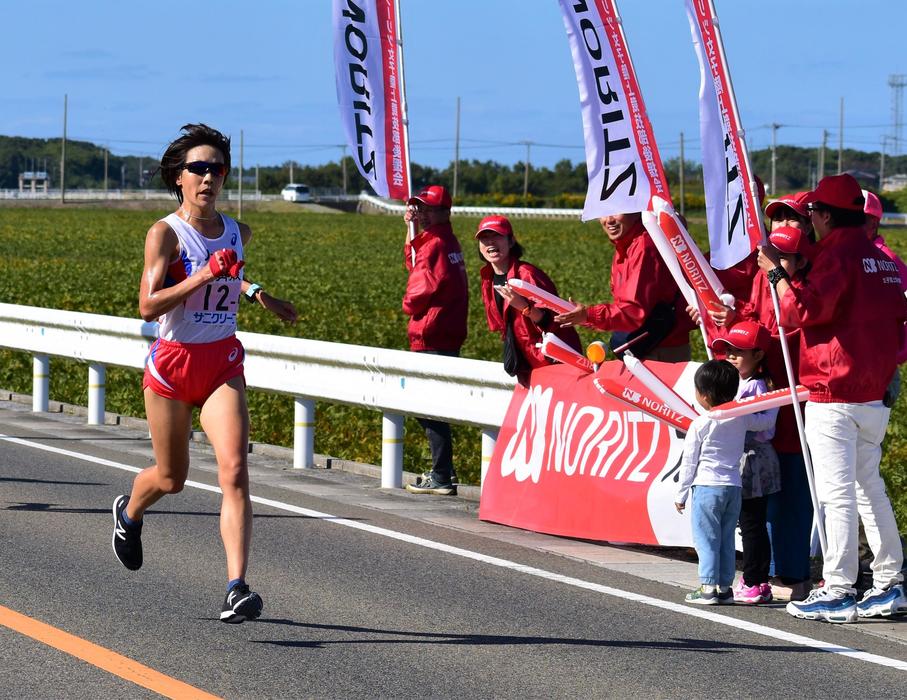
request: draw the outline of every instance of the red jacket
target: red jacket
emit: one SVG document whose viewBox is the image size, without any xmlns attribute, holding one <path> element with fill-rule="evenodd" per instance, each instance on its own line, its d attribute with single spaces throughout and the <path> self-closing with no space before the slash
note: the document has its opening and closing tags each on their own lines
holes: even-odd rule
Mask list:
<svg viewBox="0 0 907 700">
<path fill-rule="evenodd" d="M 493 270 L 491 264 L 487 264 L 480 269 L 481 283 L 481 290 L 489 329 L 500 333 L 503 341 L 506 331 L 505 320 L 512 325 L 517 346 L 532 369 L 548 365 L 550 362 L 535 345 L 541 342 L 543 331 L 554 333 L 578 352 L 582 352 L 579 336 L 573 328 L 563 328 L 551 322 L 553 315 L 546 314 L 547 325 L 541 328 L 520 312 L 513 309 L 505 299 L 503 316 L 499 313 L 493 285 Z M 532 264 L 518 260 L 513 260 L 506 275 L 507 279 L 517 278 L 531 283 L 553 294 L 558 294 L 555 285 L 545 273 Z"/>
<path fill-rule="evenodd" d="M 673 330 L 659 345 L 664 347 L 681 346 L 689 343 L 689 332 L 694 326 L 685 310 L 686 306 L 678 287 L 654 244 L 640 222 L 637 229 L 618 239 L 615 243 L 615 254 L 612 262 L 610 286 L 613 302 L 588 307 L 586 325 L 602 330 L 632 332 L 639 328 L 657 303 L 663 302 L 675 304 L 675 324 Z"/>
<path fill-rule="evenodd" d="M 752 289 L 749 301 L 745 303 L 738 302 L 738 320 L 752 320 L 766 327 L 772 335 L 772 340 L 765 357 L 765 367 L 776 389 L 785 388 L 789 386 L 778 329 L 777 321 L 771 297 L 770 285 L 765 274 L 757 269 L 752 280 Z M 774 437 L 772 443 L 776 451 L 789 454 L 802 452 L 792 406 L 785 406 L 779 410 Z M 799 380 L 799 363 L 800 329 L 785 328 L 793 373 L 795 382 Z M 791 286 L 799 286 L 804 282 L 799 274 L 791 280 Z"/>
<path fill-rule="evenodd" d="M 860 228 L 839 228 L 833 230 L 816 244 L 811 269 L 803 286 L 792 286 L 781 299 L 782 325 L 801 328 L 800 381 L 810 389 L 810 401 L 819 402 L 861 403 L 882 399 L 895 368 L 904 320 L 907 316 L 907 301 L 901 291 L 901 281 L 896 265 L 870 242 Z"/>
<path fill-rule="evenodd" d="M 750 298 L 754 280 L 760 271 L 757 262 L 758 250 L 753 250 L 751 254 L 736 264 L 724 270 L 714 269 L 715 273 L 727 293 L 738 299 L 746 299 Z"/>
<path fill-rule="evenodd" d="M 411 350 L 448 351 L 459 351 L 467 335 L 468 291 L 465 263 L 461 249 L 449 223 L 433 225 L 426 229 L 411 242 L 406 243 L 404 252 L 406 269 L 410 272 L 402 304 L 403 311 L 411 317 L 407 328 Z M 411 260 L 415 249 L 415 265 Z"/>
</svg>

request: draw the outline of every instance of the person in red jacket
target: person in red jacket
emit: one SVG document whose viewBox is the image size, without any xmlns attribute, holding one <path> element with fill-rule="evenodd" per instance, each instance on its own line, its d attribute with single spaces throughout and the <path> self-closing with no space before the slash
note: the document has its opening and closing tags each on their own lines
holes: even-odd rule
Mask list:
<svg viewBox="0 0 907 700">
<path fill-rule="evenodd" d="M 694 327 L 685 311 L 685 305 L 678 287 L 652 241 L 643 228 L 641 213 L 611 215 L 600 219 L 600 224 L 615 249 L 611 270 L 611 282 L 612 302 L 589 306 L 579 303 L 574 310 L 555 316 L 554 321 L 565 326 L 583 325 L 612 333 L 610 344 L 614 348 L 631 341 L 643 332 L 649 333 L 630 348 L 636 357 L 667 362 L 690 361 L 689 331 Z"/>
<path fill-rule="evenodd" d="M 452 200 L 445 187 L 434 185 L 423 189 L 409 200 L 404 220 L 417 222 L 419 233 L 411 240 L 407 239 L 404 251 L 404 262 L 409 275 L 402 303 L 403 311 L 410 316 L 408 334 L 411 351 L 457 357 L 467 333 L 468 290 L 464 257 L 450 223 Z M 417 484 L 407 484 L 406 489 L 414 493 L 441 495 L 455 495 L 451 429 L 449 423 L 420 417 L 419 422 L 426 432 L 432 456 L 432 469 L 421 477 Z"/>
<path fill-rule="evenodd" d="M 512 226 L 506 216 L 487 216 L 480 222 L 475 237 L 478 242 L 480 256 L 486 263 L 480 271 L 482 297 L 489 329 L 500 334 L 504 346 L 503 357 L 505 371 L 518 378 L 521 384 L 528 387 L 531 370 L 551 364 L 537 346 L 541 341 L 543 332 L 552 332 L 577 351 L 582 352 L 578 333 L 572 328 L 562 328 L 553 322 L 553 315 L 550 311 L 535 307 L 525 298 L 513 292 L 507 285 L 507 280 L 515 278 L 531 283 L 553 294 L 558 294 L 555 285 L 543 271 L 522 259 L 523 249 L 514 236 Z"/>
<path fill-rule="evenodd" d="M 900 290 L 901 281 L 896 265 L 869 241 L 864 232 L 864 197 L 855 178 L 845 174 L 824 178 L 806 200 L 817 239 L 809 273 L 803 285 L 791 285 L 777 253 L 770 247 L 760 248 L 759 265 L 779 294 L 782 326 L 801 328 L 800 380 L 810 391 L 805 413 L 806 433 L 815 473 L 816 494 L 824 514 L 827 545 L 824 558 L 824 586 L 811 592 L 806 601 L 788 603 L 787 611 L 796 617 L 850 623 L 861 617 L 889 616 L 907 611 L 900 570 L 904 559 L 896 522 L 879 470 L 881 447 L 891 409 L 882 401 L 895 367 L 903 323 L 907 317 L 907 302 Z M 857 603 L 854 586 L 858 573 L 858 517 L 862 520 L 873 551 L 873 586 Z"/>
</svg>

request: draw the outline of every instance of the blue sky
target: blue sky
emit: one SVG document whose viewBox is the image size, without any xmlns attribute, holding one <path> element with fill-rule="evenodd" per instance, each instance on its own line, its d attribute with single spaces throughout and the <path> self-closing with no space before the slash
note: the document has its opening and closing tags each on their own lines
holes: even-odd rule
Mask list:
<svg viewBox="0 0 907 700">
<path fill-rule="evenodd" d="M 237 138 L 244 131 L 246 165 L 338 160 L 344 138 L 338 115 L 333 74 L 330 0 L 223 0 L 215 3 L 34 0 L 14 3 L 8 0 L 3 6 L 4 32 L 0 55 L 4 67 L 0 101 L 0 134 L 47 138 L 61 135 L 63 94 L 69 94 L 69 137 L 109 144 L 114 153 L 159 155 L 184 122 L 204 121 Z M 461 98 L 461 158 L 521 162 L 526 148 L 514 142 L 533 140 L 532 164 L 550 165 L 562 158 L 583 160 L 582 131 L 577 89 L 564 27 L 556 0 L 401 0 L 413 162 L 442 166 L 452 161 L 456 96 Z M 770 123 L 779 122 L 778 143 L 818 146 L 823 126 L 830 131 L 829 145 L 837 148 L 840 97 L 845 97 L 844 146 L 879 151 L 882 136 L 892 133 L 890 74 L 907 73 L 903 33 L 907 25 L 907 0 L 715 0 L 739 105 L 751 150 L 770 144 Z M 698 158 L 698 71 L 682 0 L 619 0 L 627 39 L 663 158 L 677 155 L 680 131 L 684 131 L 688 158 Z"/>
</svg>

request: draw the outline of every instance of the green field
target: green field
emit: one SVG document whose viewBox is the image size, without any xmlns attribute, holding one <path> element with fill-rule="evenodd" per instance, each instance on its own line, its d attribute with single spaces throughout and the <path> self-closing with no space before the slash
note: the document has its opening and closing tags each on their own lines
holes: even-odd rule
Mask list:
<svg viewBox="0 0 907 700">
<path fill-rule="evenodd" d="M 293 300 L 300 312 L 300 323 L 290 328 L 257 307 L 243 305 L 239 323 L 241 330 L 405 350 L 407 320 L 399 305 L 407 278 L 402 263 L 403 223 L 395 217 L 252 211 L 242 219 L 253 228 L 254 238 L 246 253 L 248 275 L 276 295 Z M 145 232 L 154 221 L 168 211 L 68 208 L 0 208 L 0 302 L 138 318 L 137 294 Z M 555 281 L 562 296 L 592 303 L 607 300 L 611 249 L 597 224 L 568 221 L 515 220 L 516 234 L 525 249 L 525 258 L 543 268 Z M 341 458 L 378 464 L 381 456 L 381 414 L 366 409 L 318 403 L 315 451 Z M 500 339 L 487 330 L 479 292 L 479 258 L 472 236 L 478 219 L 456 218 L 453 224 L 463 247 L 470 279 L 469 335 L 462 353 L 465 357 L 496 361 L 501 357 Z M 903 532 L 907 530 L 907 475 L 901 465 L 907 460 L 907 426 L 901 398 L 893 413 L 882 466 Z M 251 392 L 252 440 L 285 445 L 292 444 L 293 409 L 290 397 Z M 107 411 L 143 417 L 139 372 L 110 367 L 107 379 Z M 53 359 L 50 395 L 55 400 L 83 405 L 87 404 L 87 372 L 84 364 Z M 454 457 L 461 482 L 477 484 L 480 466 L 480 440 L 478 428 L 456 427 Z M 31 357 L 26 354 L 0 350 L 0 388 L 31 394 Z M 420 472 L 430 465 L 427 444 L 416 421 L 408 419 L 404 469 Z M 889 246 L 907 258 L 907 229 L 885 229 Z M 691 217 L 691 232 L 705 245 L 704 220 Z M 697 334 L 693 346 L 696 359 L 705 359 Z M 603 336 L 581 330 L 584 343 Z"/>
</svg>

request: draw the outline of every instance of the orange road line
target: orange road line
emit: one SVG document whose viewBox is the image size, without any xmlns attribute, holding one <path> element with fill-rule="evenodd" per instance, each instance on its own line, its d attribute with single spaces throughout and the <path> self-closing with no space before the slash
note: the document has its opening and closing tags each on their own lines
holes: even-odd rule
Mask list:
<svg viewBox="0 0 907 700">
<path fill-rule="evenodd" d="M 0 624 L 8 628 L 73 656 L 119 677 L 169 698 L 209 700 L 217 700 L 217 697 L 183 682 L 165 675 L 122 655 L 2 606 L 0 606 Z"/>
</svg>

